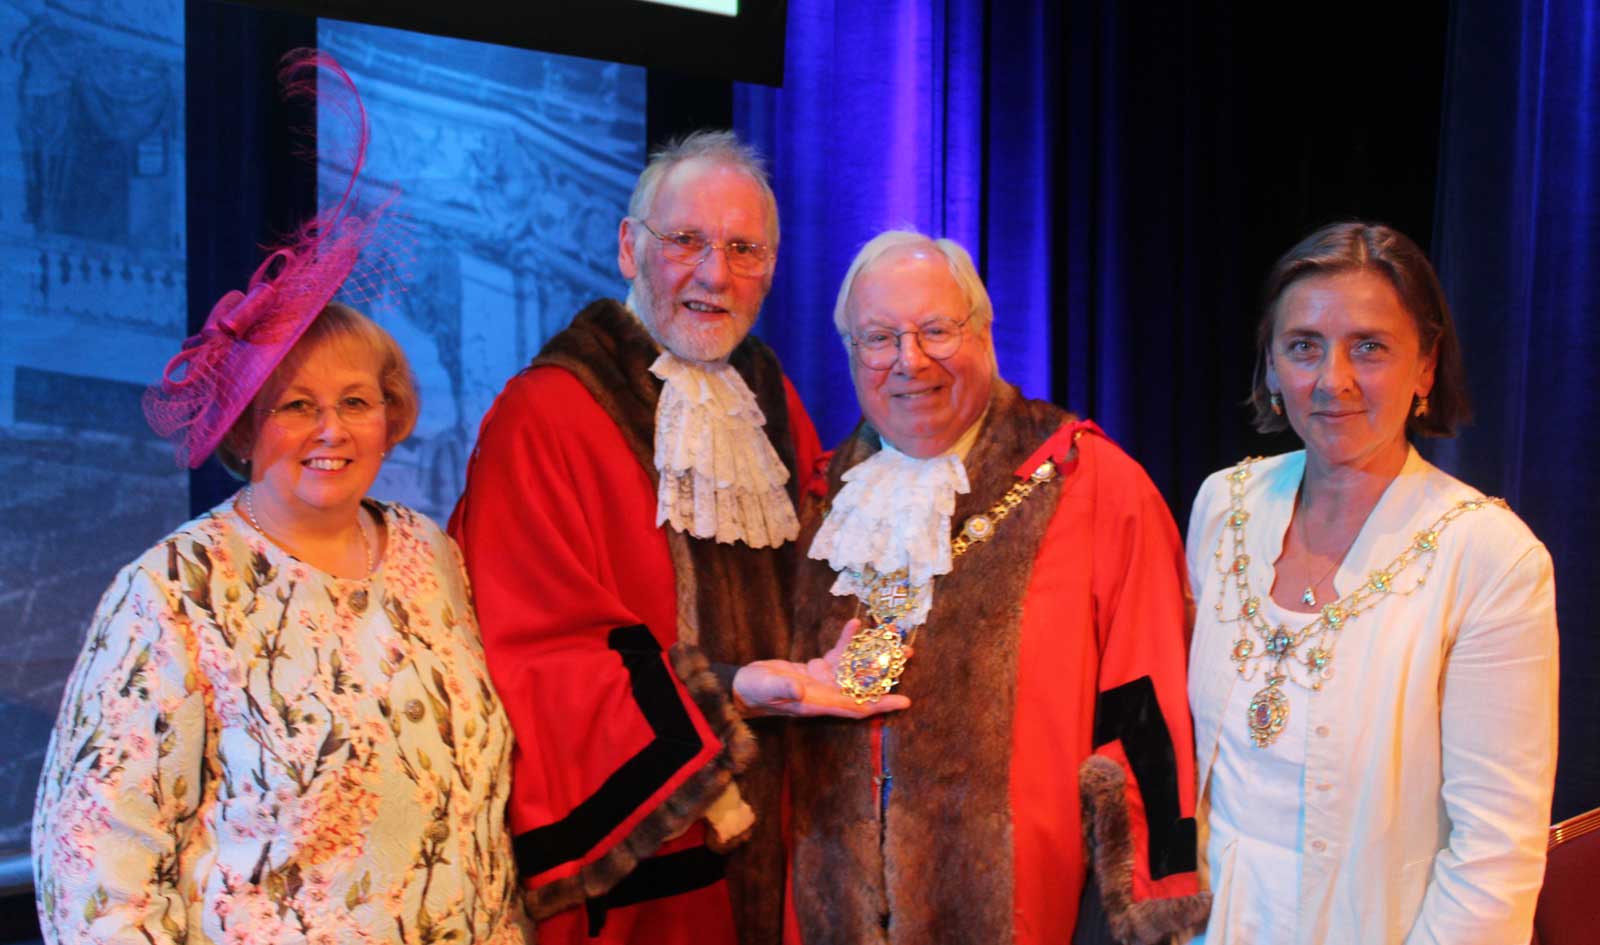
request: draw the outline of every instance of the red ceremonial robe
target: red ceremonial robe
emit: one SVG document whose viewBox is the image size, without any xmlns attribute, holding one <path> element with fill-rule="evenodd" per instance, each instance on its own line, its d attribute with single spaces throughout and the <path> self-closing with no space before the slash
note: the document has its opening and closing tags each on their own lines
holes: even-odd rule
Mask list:
<svg viewBox="0 0 1600 945">
<path fill-rule="evenodd" d="M 588 942 L 734 943 L 735 913 L 721 857 L 709 852 L 702 814 L 753 751 L 753 741 L 734 716 L 724 688 L 706 665 L 785 655 L 744 639 L 713 645 L 724 603 L 731 596 L 778 599 L 780 588 L 723 588 L 711 582 L 736 583 L 739 571 L 707 567 L 708 558 L 780 554 L 685 538 L 655 524 L 657 497 L 654 466 L 647 466 L 660 381 L 647 371 L 658 352 L 634 317 L 610 300 L 586 308 L 529 368 L 512 379 L 486 415 L 450 531 L 464 550 L 490 671 L 515 732 L 509 820 L 542 945 Z M 773 445 L 808 473 L 821 449 L 796 392 L 763 344 L 748 338 L 731 360 L 750 385 L 767 419 L 767 431 L 788 430 L 787 441 Z M 775 837 L 777 812 L 742 786 Z M 732 877 L 749 846 L 733 853 Z M 675 541 L 706 546 L 687 555 Z"/>
<path fill-rule="evenodd" d="M 787 937 L 811 945 L 924 945 L 979 942 L 1060 945 L 1071 941 L 1086 873 L 1084 809 L 1091 806 L 1095 864 L 1112 930 L 1127 941 L 1152 941 L 1203 922 L 1206 897 L 1196 892 L 1192 732 L 1184 686 L 1190 613 L 1183 550 L 1171 514 L 1143 470 L 1095 427 L 998 382 L 983 427 L 965 463 L 972 491 L 959 497 L 951 529 L 990 507 L 1049 457 L 1060 469 L 997 523 L 992 537 L 955 559 L 952 572 L 935 579 L 933 606 L 897 691 L 911 698 L 911 708 L 863 724 L 811 719 L 793 724 L 787 773 L 792 793 L 794 928 Z M 836 575 L 826 563 L 807 559 L 796 585 L 795 659 L 820 655 L 858 604 L 829 592 Z M 827 495 L 837 494 L 842 473 L 880 449 L 876 433 L 864 424 L 834 455 Z M 808 513 L 799 546 L 808 549 L 822 515 Z"/>
</svg>

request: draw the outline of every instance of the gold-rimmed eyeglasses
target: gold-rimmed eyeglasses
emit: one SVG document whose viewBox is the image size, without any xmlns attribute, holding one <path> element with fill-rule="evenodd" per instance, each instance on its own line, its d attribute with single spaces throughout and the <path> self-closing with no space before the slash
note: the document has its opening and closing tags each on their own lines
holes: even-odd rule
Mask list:
<svg viewBox="0 0 1600 945">
<path fill-rule="evenodd" d="M 869 369 L 884 370 L 892 366 L 900 356 L 906 336 L 915 336 L 924 355 L 935 360 L 946 360 L 959 352 L 964 336 L 964 326 L 971 320 L 971 315 L 959 321 L 947 318 L 936 318 L 924 323 L 917 328 L 900 331 L 879 327 L 867 328 L 848 337 L 862 364 Z"/>
<path fill-rule="evenodd" d="M 713 250 L 721 249 L 729 269 L 739 276 L 762 276 L 770 272 L 774 253 L 767 244 L 742 240 L 719 241 L 710 239 L 700 232 L 691 230 L 656 232 L 644 219 L 634 218 L 652 237 L 661 242 L 663 255 L 669 260 L 686 265 L 699 265 Z"/>
<path fill-rule="evenodd" d="M 388 399 L 381 397 L 374 399 L 362 396 L 354 395 L 341 398 L 331 405 L 324 405 L 307 398 L 296 398 L 264 411 L 262 416 L 273 421 L 290 433 L 308 432 L 318 426 L 325 410 L 333 410 L 341 422 L 348 426 L 360 426 L 382 420 Z"/>
</svg>

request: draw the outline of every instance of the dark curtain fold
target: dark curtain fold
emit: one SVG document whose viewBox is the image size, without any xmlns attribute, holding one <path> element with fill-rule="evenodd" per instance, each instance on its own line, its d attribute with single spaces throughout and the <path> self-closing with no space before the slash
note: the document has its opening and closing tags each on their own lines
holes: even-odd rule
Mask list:
<svg viewBox="0 0 1600 945">
<path fill-rule="evenodd" d="M 1262 437 L 1251 430 L 1243 403 L 1250 390 L 1260 283 L 1275 258 L 1316 225 L 1360 217 L 1391 223 L 1429 245 L 1444 46 L 1444 0 L 1389 10 L 1381 27 L 1359 18 L 1329 17 L 1310 25 L 1295 18 L 1240 12 L 1232 3 L 1060 3 L 1064 54 L 1055 75 L 1060 99 L 1053 229 L 1057 234 L 1052 345 L 1057 401 L 1093 417 L 1145 466 L 1184 528 L 1196 488 L 1207 474 L 1248 454 L 1269 454 L 1299 447 L 1293 436 Z"/>
<path fill-rule="evenodd" d="M 1600 361 L 1600 19 L 1600 7 L 1584 0 L 1456 0 L 1452 13 L 1438 187 L 1435 257 L 1461 333 L 1478 421 L 1461 436 L 1434 448 L 1435 460 L 1486 491 L 1505 497 L 1547 545 L 1555 561 L 1561 636 L 1561 746 L 1555 812 L 1558 820 L 1600 805 L 1600 660 L 1595 525 L 1600 509 L 1595 468 L 1600 461 L 1600 413 L 1593 391 Z"/>
</svg>

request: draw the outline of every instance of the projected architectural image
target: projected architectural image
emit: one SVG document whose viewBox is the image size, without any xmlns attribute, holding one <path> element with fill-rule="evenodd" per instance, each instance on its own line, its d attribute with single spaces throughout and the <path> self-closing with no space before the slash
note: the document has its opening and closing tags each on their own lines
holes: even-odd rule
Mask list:
<svg viewBox="0 0 1600 945">
<path fill-rule="evenodd" d="M 0 886 L 26 880 L 29 823 L 38 771 L 60 694 L 99 596 L 119 568 L 188 516 L 189 479 L 141 418 L 139 397 L 186 335 L 184 5 L 176 0 L 14 0 L 0 11 L 0 199 L 0 640 L 0 720 L 12 749 L 0 758 Z M 362 199 L 380 199 L 398 186 L 411 244 L 404 275 L 370 312 L 397 336 L 412 358 L 425 399 L 417 433 L 389 458 L 375 494 L 410 504 L 443 521 L 454 504 L 480 418 L 502 385 L 588 300 L 626 291 L 616 269 L 616 228 L 644 154 L 644 70 L 324 20 L 319 41 L 350 69 L 369 110 L 373 136 Z M 324 167 L 324 185 L 343 182 L 349 168 Z"/>
<path fill-rule="evenodd" d="M 12 0 L 0 11 L 0 177 L 0 641 L 0 723 L 9 750 L 0 755 L 0 883 L 26 876 L 28 830 L 39 767 L 60 696 L 95 604 L 117 569 L 187 517 L 187 477 L 141 419 L 138 397 L 186 334 L 184 195 L 183 3 L 178 0 Z"/>
<path fill-rule="evenodd" d="M 387 461 L 373 494 L 414 506 L 443 522 L 461 491 L 467 459 L 482 416 L 500 389 L 581 306 L 598 297 L 626 294 L 616 266 L 616 230 L 644 155 L 644 69 L 327 20 L 319 27 L 321 45 L 341 61 L 362 93 L 373 133 L 361 197 L 380 201 L 400 187 L 396 209 L 406 217 L 410 249 L 400 285 L 368 312 L 395 335 L 409 355 L 422 390 L 423 408 L 416 432 Z M 337 201 L 349 168 L 322 167 L 323 203 Z"/>
</svg>

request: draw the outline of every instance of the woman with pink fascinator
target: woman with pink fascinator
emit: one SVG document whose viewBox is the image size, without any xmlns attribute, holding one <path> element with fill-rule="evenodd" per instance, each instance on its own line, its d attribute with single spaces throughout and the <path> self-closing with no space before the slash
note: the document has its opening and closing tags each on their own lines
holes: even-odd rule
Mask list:
<svg viewBox="0 0 1600 945">
<path fill-rule="evenodd" d="M 458 548 L 432 521 L 408 508 L 365 498 L 388 451 L 412 431 L 419 400 L 405 356 L 389 333 L 334 295 L 374 293 L 380 209 L 356 215 L 352 199 L 367 140 L 364 112 L 347 75 L 327 56 L 302 50 L 288 58 L 282 76 L 289 95 L 316 95 L 351 120 L 351 179 L 339 204 L 308 223 L 256 271 L 245 291 L 226 294 L 145 397 L 146 414 L 156 431 L 176 441 L 179 461 L 194 468 L 213 452 L 245 485 L 235 496 L 169 535 L 116 575 L 100 604 L 66 691 L 39 787 L 33 837 L 39 914 L 47 942 L 386 942 L 521 943 L 530 938 L 504 818 L 511 743 L 508 722 L 489 681 Z"/>
</svg>

